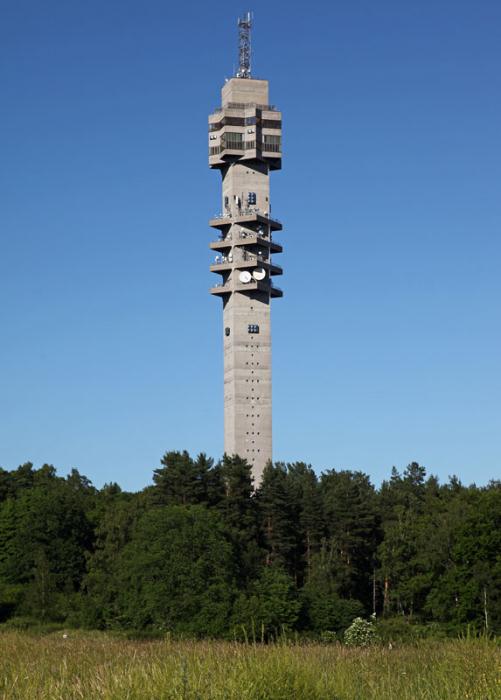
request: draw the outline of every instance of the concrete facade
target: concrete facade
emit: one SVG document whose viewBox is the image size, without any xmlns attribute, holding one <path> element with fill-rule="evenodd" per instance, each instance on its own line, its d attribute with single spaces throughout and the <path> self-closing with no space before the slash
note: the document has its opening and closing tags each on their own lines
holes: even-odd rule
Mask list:
<svg viewBox="0 0 501 700">
<path fill-rule="evenodd" d="M 221 276 L 221 282 L 210 289 L 211 293 L 223 299 L 224 393 L 224 448 L 226 453 L 246 458 L 253 466 L 255 485 L 259 483 L 265 465 L 272 457 L 272 408 L 270 303 L 272 298 L 283 296 L 281 290 L 274 286 L 271 277 L 282 274 L 281 268 L 272 262 L 272 254 L 281 252 L 282 248 L 273 238 L 274 232 L 281 230 L 281 223 L 271 216 L 269 172 L 281 168 L 281 113 L 268 104 L 268 81 L 248 78 L 232 78 L 226 82 L 222 90 L 222 106 L 209 116 L 209 166 L 220 170 L 222 177 L 222 213 L 208 223 L 219 232 L 218 239 L 211 242 L 210 248 L 217 253 L 210 269 Z"/>
</svg>

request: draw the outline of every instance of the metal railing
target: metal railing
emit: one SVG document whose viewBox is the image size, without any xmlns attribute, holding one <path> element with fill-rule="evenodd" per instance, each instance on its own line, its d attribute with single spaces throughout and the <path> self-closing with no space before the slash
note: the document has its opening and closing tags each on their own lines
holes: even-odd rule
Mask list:
<svg viewBox="0 0 501 700">
<path fill-rule="evenodd" d="M 215 241 L 211 241 L 214 243 L 219 243 L 225 241 L 229 242 L 232 240 L 232 236 L 233 235 L 229 234 L 225 236 L 224 235 L 220 235 Z"/>
<path fill-rule="evenodd" d="M 223 213 L 219 213 L 214 215 L 213 220 L 236 219 L 257 214 L 277 223 L 281 223 L 281 221 L 267 212 L 263 212 L 258 208 L 250 209 L 252 208 L 241 209 L 235 216 L 232 212 Z"/>
<path fill-rule="evenodd" d="M 268 232 L 260 231 L 240 231 L 239 236 L 240 239 L 253 238 L 259 237 L 262 238 L 268 238 L 269 236 Z"/>
<path fill-rule="evenodd" d="M 215 289 L 219 289 L 223 290 L 227 289 L 230 291 L 234 286 L 238 286 L 249 288 L 253 288 L 258 286 L 258 282 L 263 283 L 263 281 L 259 281 L 252 278 L 248 283 L 243 283 L 239 281 L 235 280 L 235 285 L 230 282 L 222 283 L 217 283 L 211 286 L 209 290 Z M 282 289 L 274 284 L 271 280 L 267 280 L 265 285 L 269 286 L 270 290 L 275 290 L 279 292 L 283 293 Z"/>
<path fill-rule="evenodd" d="M 237 150 L 241 151 L 245 150 L 245 144 L 243 140 L 225 140 L 221 139 L 221 150 Z"/>
<path fill-rule="evenodd" d="M 229 256 L 223 255 L 219 255 L 215 257 L 215 260 L 213 264 L 218 265 L 224 265 L 233 263 L 233 256 L 230 254 Z"/>
<path fill-rule="evenodd" d="M 270 152 L 279 153 L 281 152 L 281 144 L 276 144 L 268 143 L 264 142 L 262 146 L 262 150 L 266 152 Z"/>
<path fill-rule="evenodd" d="M 254 116 L 250 117 L 232 117 L 226 116 L 215 122 L 210 122 L 208 125 L 208 129 L 209 133 L 217 132 L 227 126 L 248 127 L 253 127 L 260 126 L 265 129 L 276 129 L 280 130 L 282 127 L 282 123 L 281 119 L 261 119 Z"/>
<path fill-rule="evenodd" d="M 263 262 L 267 263 L 270 262 L 269 259 L 261 254 L 251 254 L 244 250 L 243 252 L 242 259 L 241 261 L 246 262 Z"/>
<path fill-rule="evenodd" d="M 261 147 L 261 144 L 256 144 L 255 139 L 254 141 L 240 142 L 223 142 L 219 145 L 209 147 L 209 155 L 212 156 L 217 155 L 225 150 L 236 150 L 240 151 L 247 150 L 254 150 L 258 147 Z"/>
<path fill-rule="evenodd" d="M 260 262 L 271 263 L 268 257 L 267 257 L 262 254 L 257 254 L 249 253 L 244 250 L 241 257 L 235 259 L 231 254 L 227 256 L 225 255 L 217 255 L 214 260 L 213 264 L 218 265 L 223 265 L 235 263 L 238 264 L 244 262 Z"/>
<path fill-rule="evenodd" d="M 248 103 L 230 102 L 225 105 L 220 107 L 216 107 L 213 111 L 213 113 L 219 113 L 226 109 L 235 109 L 242 110 L 248 108 L 253 108 L 262 110 L 267 111 L 280 111 L 274 106 L 276 105 L 253 103 Z"/>
</svg>

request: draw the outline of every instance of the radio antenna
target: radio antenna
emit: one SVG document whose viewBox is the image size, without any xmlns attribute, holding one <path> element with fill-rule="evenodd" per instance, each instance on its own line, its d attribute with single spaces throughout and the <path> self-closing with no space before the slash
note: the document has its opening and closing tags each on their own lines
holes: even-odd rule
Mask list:
<svg viewBox="0 0 501 700">
<path fill-rule="evenodd" d="M 251 12 L 249 12 L 243 17 L 238 19 L 239 43 L 239 68 L 236 74 L 237 78 L 251 78 L 251 36 L 252 16 Z"/>
</svg>

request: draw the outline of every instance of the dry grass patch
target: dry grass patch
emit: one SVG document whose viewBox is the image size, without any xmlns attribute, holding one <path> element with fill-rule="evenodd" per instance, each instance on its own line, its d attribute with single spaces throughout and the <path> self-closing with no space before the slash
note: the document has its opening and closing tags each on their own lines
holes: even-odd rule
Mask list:
<svg viewBox="0 0 501 700">
<path fill-rule="evenodd" d="M 61 632 L 41 638 L 19 633 L 0 633 L 0 698 L 7 700 L 94 700 L 224 700 L 374 700 L 499 700 L 501 696 L 500 649 L 493 641 L 467 640 L 422 643 L 390 650 L 380 647 L 365 650 L 349 649 L 340 645 L 291 645 L 249 646 L 226 642 L 127 641 L 104 634 L 70 632 L 65 640 Z"/>
</svg>

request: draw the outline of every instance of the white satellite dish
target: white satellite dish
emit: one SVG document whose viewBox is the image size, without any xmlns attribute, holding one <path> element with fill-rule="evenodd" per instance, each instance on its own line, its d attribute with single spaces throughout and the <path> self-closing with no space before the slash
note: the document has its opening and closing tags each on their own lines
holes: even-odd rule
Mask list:
<svg viewBox="0 0 501 700">
<path fill-rule="evenodd" d="M 240 282 L 244 283 L 245 284 L 249 283 L 252 279 L 252 276 L 250 272 L 246 270 L 240 272 L 239 277 Z"/>
<path fill-rule="evenodd" d="M 252 274 L 255 280 L 260 281 L 266 278 L 266 271 L 262 268 L 256 268 L 253 272 Z"/>
</svg>

